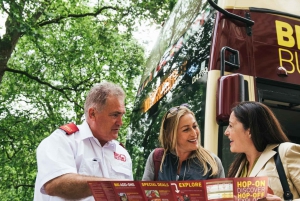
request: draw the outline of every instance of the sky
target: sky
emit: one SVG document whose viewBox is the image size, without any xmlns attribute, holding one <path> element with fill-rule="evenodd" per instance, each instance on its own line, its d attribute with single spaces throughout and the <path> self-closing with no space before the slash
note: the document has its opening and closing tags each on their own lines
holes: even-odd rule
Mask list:
<svg viewBox="0 0 300 201">
<path fill-rule="evenodd" d="M 5 16 L 4 15 L 0 13 L 0 38 L 3 34 L 4 36 L 5 30 Z"/>
<path fill-rule="evenodd" d="M 155 43 L 160 31 L 160 26 L 156 25 L 142 24 L 144 25 L 139 26 L 139 28 L 133 33 L 133 37 L 137 39 L 137 40 L 145 49 L 145 57 L 147 58 L 149 55 Z"/>
</svg>

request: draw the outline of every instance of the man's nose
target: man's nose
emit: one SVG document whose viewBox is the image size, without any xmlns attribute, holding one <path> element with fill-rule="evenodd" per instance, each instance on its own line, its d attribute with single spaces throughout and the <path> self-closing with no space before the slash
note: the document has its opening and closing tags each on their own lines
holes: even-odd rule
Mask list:
<svg viewBox="0 0 300 201">
<path fill-rule="evenodd" d="M 116 122 L 117 125 L 122 126 L 123 124 L 122 117 L 119 117 Z"/>
</svg>

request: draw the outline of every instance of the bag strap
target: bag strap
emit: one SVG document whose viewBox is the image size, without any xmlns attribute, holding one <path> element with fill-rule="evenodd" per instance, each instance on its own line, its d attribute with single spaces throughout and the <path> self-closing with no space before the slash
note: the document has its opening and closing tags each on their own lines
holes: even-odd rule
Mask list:
<svg viewBox="0 0 300 201">
<path fill-rule="evenodd" d="M 282 163 L 280 157 L 278 150 L 279 146 L 278 145 L 275 149 L 274 147 L 274 151 L 276 151 L 276 155 L 275 153 L 274 158 L 276 166 L 276 167 L 281 183 L 281 184 L 283 188 L 284 194 L 283 193 L 284 200 L 288 201 L 292 201 L 293 199 L 293 195 L 290 190 L 289 187 L 286 176 Z"/>
<path fill-rule="evenodd" d="M 162 157 L 164 153 L 164 149 L 162 148 L 156 148 L 154 151 L 153 155 L 154 169 L 154 181 L 157 181 L 158 177 L 158 173 L 159 171 L 162 158 Z"/>
</svg>

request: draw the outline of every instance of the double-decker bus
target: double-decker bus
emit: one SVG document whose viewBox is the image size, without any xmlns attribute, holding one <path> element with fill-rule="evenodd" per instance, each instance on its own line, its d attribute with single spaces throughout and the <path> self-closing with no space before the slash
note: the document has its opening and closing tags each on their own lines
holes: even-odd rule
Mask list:
<svg viewBox="0 0 300 201">
<path fill-rule="evenodd" d="M 158 140 L 159 129 L 163 116 L 169 108 L 186 103 L 191 104 L 191 110 L 195 113 L 201 132 L 201 145 L 219 156 L 222 161 L 226 173 L 234 155 L 230 151 L 229 141 L 224 134 L 228 121 L 232 104 L 236 102 L 249 100 L 262 102 L 271 108 L 279 120 L 289 138 L 293 142 L 300 143 L 300 11 L 300 1 L 292 0 L 249 1 L 241 0 L 208 0 L 204 2 L 197 0 L 184 1 L 179 0 L 162 28 L 160 35 L 147 61 L 136 98 L 126 146 L 133 159 L 133 168 L 136 180 L 141 180 L 146 160 L 150 152 L 159 145 Z"/>
</svg>

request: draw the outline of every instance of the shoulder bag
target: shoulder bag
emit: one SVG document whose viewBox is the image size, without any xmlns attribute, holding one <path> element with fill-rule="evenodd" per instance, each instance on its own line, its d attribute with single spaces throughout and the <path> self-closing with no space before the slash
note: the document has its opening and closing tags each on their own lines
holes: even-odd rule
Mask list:
<svg viewBox="0 0 300 201">
<path fill-rule="evenodd" d="M 277 152 L 274 156 L 274 160 L 275 160 L 276 167 L 282 187 L 283 187 L 284 194 L 283 195 L 285 201 L 292 201 L 293 199 L 293 195 L 290 190 L 289 187 L 286 176 L 282 163 L 280 157 L 278 150 L 279 146 L 278 146 L 273 150 Z"/>
</svg>

